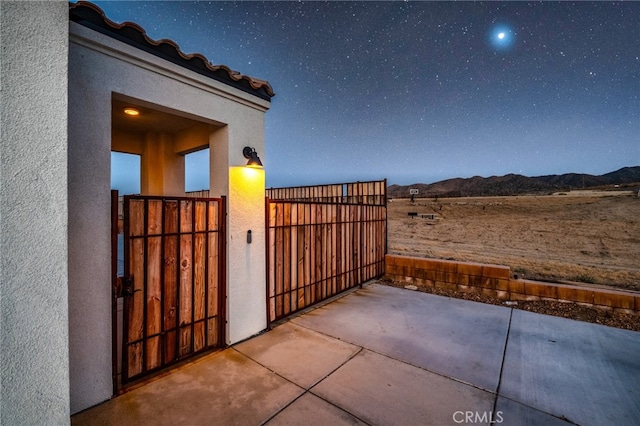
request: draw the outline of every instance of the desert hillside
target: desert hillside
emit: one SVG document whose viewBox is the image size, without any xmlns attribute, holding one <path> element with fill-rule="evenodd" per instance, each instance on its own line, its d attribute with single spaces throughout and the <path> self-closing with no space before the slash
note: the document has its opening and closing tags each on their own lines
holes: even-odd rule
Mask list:
<svg viewBox="0 0 640 426">
<path fill-rule="evenodd" d="M 573 191 L 545 196 L 480 197 L 417 199 L 414 204 L 407 199 L 393 199 L 388 206 L 388 248 L 390 253 L 405 255 L 490 263 L 510 266 L 513 273 L 526 278 L 576 282 L 640 290 L 640 198 L 632 191 Z M 417 217 L 409 217 L 408 212 L 419 213 Z"/>
<path fill-rule="evenodd" d="M 392 198 L 409 197 L 409 189 L 417 189 L 420 197 L 500 196 L 531 194 L 538 194 L 542 195 L 560 191 L 567 191 L 579 189 L 613 189 L 640 190 L 640 166 L 626 167 L 613 172 L 597 176 L 586 174 L 571 173 L 567 174 L 530 177 L 514 174 L 503 176 L 460 178 L 450 179 L 430 184 L 419 183 L 405 186 L 391 185 L 388 189 L 388 196 Z"/>
</svg>

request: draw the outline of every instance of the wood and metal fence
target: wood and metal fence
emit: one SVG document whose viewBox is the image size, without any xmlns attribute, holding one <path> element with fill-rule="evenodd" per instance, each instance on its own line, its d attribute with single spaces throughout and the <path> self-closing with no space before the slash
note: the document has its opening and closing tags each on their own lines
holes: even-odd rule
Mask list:
<svg viewBox="0 0 640 426">
<path fill-rule="evenodd" d="M 387 207 L 386 180 L 283 188 L 270 188 L 266 190 L 266 218 L 267 312 L 268 324 L 285 317 L 384 274 L 387 245 Z M 187 194 L 193 200 L 210 195 L 207 190 Z M 120 204 L 118 216 L 122 217 L 123 209 Z M 179 202 L 187 203 L 186 198 Z"/>
<path fill-rule="evenodd" d="M 301 201 L 310 202 L 352 204 L 381 205 L 386 205 L 386 180 L 376 181 L 345 183 L 310 186 L 305 186 L 278 188 L 268 188 L 265 196 L 271 200 Z"/>
<path fill-rule="evenodd" d="M 273 188 L 267 190 L 266 209 L 267 235 L 267 308 L 268 324 L 384 274 L 387 235 L 386 180 L 381 181 L 287 188 Z"/>
</svg>

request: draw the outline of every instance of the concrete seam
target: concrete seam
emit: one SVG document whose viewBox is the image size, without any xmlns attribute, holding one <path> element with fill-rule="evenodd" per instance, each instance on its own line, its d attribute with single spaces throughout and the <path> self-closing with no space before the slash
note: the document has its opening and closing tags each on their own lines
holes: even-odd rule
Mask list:
<svg viewBox="0 0 640 426">
<path fill-rule="evenodd" d="M 505 341 L 502 358 L 498 383 L 495 394 L 495 398 L 492 413 L 493 413 L 492 418 L 494 418 L 496 414 L 496 411 L 499 395 L 504 370 L 504 366 L 509 339 L 511 326 L 513 315 L 513 308 L 511 308 Z"/>
<path fill-rule="evenodd" d="M 330 338 L 344 342 L 376 354 L 393 360 L 422 370 L 468 386 L 493 394 L 493 391 L 480 386 L 445 374 L 437 371 L 428 369 L 423 366 L 412 364 L 404 360 L 399 359 L 384 353 L 362 346 L 359 344 L 348 340 L 344 340 L 321 331 L 316 330 L 305 325 L 294 322 L 294 324 L 301 327 Z"/>
<path fill-rule="evenodd" d="M 422 366 L 413 364 L 403 360 L 395 358 L 392 356 L 367 348 L 362 348 L 368 351 L 376 354 L 410 366 L 444 378 L 479 390 L 493 394 L 495 393 L 490 390 L 469 382 L 467 382 L 458 378 L 444 374 L 444 373 L 429 369 Z"/>
<path fill-rule="evenodd" d="M 503 354 L 499 378 L 498 386 L 496 390 L 494 404 L 492 414 L 492 419 L 496 417 L 497 413 L 496 409 L 497 409 L 498 398 L 500 397 L 500 389 L 504 370 L 504 366 L 509 338 L 514 308 L 510 308 L 510 316 L 509 321 Z M 576 424 L 565 418 L 561 418 L 554 415 L 546 412 L 534 407 L 532 407 L 514 399 L 502 396 L 503 398 L 508 399 L 516 403 L 537 411 L 559 419 L 567 422 L 571 424 Z"/>
<path fill-rule="evenodd" d="M 358 346 L 360 349 L 356 352 L 350 356 L 341 364 L 315 383 L 310 386 L 307 392 L 319 398 L 355 418 L 368 425 L 370 424 L 354 414 L 341 407 L 319 395 L 313 392 L 312 389 L 327 378 L 334 373 L 339 369 L 366 349 L 362 346 Z"/>
<path fill-rule="evenodd" d="M 317 397 L 366 424 L 370 424 L 339 406 L 312 392 L 311 389 L 324 380 L 347 363 L 365 349 L 359 346 L 359 350 L 352 354 L 342 363 L 328 373 L 312 384 L 307 389 L 285 377 L 254 359 L 234 347 L 233 349 L 244 356 L 281 378 L 294 385 L 305 390 L 291 401 L 261 423 L 261 426 L 266 424 L 303 396 L 308 393 Z"/>
<path fill-rule="evenodd" d="M 480 386 L 460 379 L 455 377 L 449 376 L 443 373 L 429 369 L 419 365 L 415 365 L 403 360 L 395 358 L 389 355 L 360 345 L 351 341 L 338 338 L 334 336 L 298 323 L 294 322 L 297 326 L 302 327 L 314 332 L 352 345 L 376 354 L 393 360 L 422 370 L 439 376 L 471 387 L 476 389 L 494 394 L 494 392 Z"/>
<path fill-rule="evenodd" d="M 556 415 L 547 412 L 535 407 L 523 403 L 512 398 L 506 397 L 507 396 L 502 396 L 503 399 L 511 401 L 517 404 L 528 408 L 535 411 L 546 415 L 563 421 L 570 425 L 575 425 L 579 426 L 579 424 L 573 422 L 565 417 L 560 417 Z"/>
</svg>

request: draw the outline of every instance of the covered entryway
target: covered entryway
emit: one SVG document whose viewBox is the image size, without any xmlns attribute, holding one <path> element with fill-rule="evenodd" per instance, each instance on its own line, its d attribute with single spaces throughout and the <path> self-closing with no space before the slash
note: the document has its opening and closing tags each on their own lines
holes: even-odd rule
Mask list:
<svg viewBox="0 0 640 426">
<path fill-rule="evenodd" d="M 220 129 L 216 124 L 167 108 L 114 93 L 112 100 L 112 148 L 114 152 L 140 155 L 139 183 L 141 195 L 126 195 L 113 200 L 118 206 L 118 224 L 112 225 L 113 232 L 118 232 L 117 247 L 112 254 L 118 258 L 119 267 L 112 272 L 113 281 L 112 320 L 114 327 L 112 361 L 114 394 L 121 392 L 132 382 L 206 350 L 225 346 L 224 295 L 226 287 L 226 198 L 187 198 L 185 191 L 185 155 L 209 146 L 210 135 Z"/>
<path fill-rule="evenodd" d="M 206 350 L 224 346 L 225 246 L 225 198 L 160 197 L 156 196 L 125 196 L 123 200 L 123 253 L 119 253 L 124 260 L 123 276 L 116 280 L 114 288 L 114 303 L 122 297 L 123 313 L 121 321 L 114 308 L 114 321 L 122 331 L 121 342 L 116 342 L 122 353 L 116 353 L 120 381 L 115 377 L 114 384 L 117 388 L 143 376 Z M 121 226 L 114 226 L 115 233 Z"/>
</svg>

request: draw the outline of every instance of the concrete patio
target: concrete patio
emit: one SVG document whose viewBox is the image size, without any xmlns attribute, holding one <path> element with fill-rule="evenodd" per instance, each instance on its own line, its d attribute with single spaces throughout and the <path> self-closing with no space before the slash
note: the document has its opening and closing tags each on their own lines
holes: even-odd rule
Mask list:
<svg viewBox="0 0 640 426">
<path fill-rule="evenodd" d="M 213 353 L 156 380 L 71 418 L 73 425 L 236 425 L 347 424 L 396 425 L 502 424 L 509 425 L 590 425 L 637 424 L 640 412 L 640 333 L 500 307 L 400 289 L 374 283 L 286 322 L 268 332 L 220 352 Z"/>
</svg>

